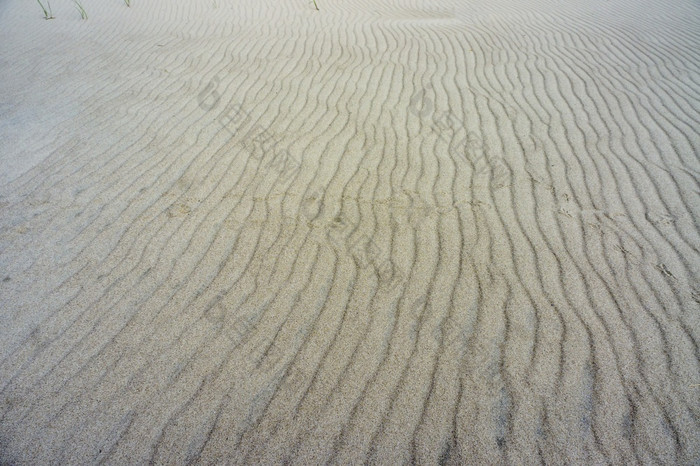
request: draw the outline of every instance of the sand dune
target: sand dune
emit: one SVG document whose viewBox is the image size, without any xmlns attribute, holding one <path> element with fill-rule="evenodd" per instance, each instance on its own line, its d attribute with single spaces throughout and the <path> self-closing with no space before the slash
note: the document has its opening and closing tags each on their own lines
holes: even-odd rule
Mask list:
<svg viewBox="0 0 700 466">
<path fill-rule="evenodd" d="M 567 463 L 690 464 L 700 462 L 700 182 L 700 7 L 696 1 L 357 1 L 296 1 L 155 1 L 83 0 L 90 19 L 83 21 L 70 2 L 53 1 L 55 20 L 45 21 L 37 4 L 12 0 L 0 4 L 0 462 L 9 464 L 280 463 L 563 464 Z"/>
</svg>

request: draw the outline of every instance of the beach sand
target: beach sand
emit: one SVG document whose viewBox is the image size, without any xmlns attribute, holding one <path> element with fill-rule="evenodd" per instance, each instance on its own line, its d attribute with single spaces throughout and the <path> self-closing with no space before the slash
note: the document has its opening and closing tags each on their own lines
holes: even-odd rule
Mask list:
<svg viewBox="0 0 700 466">
<path fill-rule="evenodd" d="M 700 5 L 694 0 L 523 1 L 317 0 L 319 11 L 307 0 L 260 1 L 206 0 L 84 0 L 86 21 L 68 0 L 51 2 L 55 19 L 45 21 L 36 2 L 9 0 L 0 3 L 0 464 L 144 464 L 148 463 L 337 464 L 698 464 L 700 460 L 700 160 Z"/>
</svg>

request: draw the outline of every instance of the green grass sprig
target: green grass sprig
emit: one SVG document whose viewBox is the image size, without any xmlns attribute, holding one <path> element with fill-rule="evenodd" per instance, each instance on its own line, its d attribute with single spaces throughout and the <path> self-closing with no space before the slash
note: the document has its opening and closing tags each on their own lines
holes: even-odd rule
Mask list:
<svg viewBox="0 0 700 466">
<path fill-rule="evenodd" d="M 85 20 L 88 19 L 88 16 L 85 10 L 78 0 L 73 0 L 75 5 L 79 12 L 81 16 L 81 19 Z"/>
<path fill-rule="evenodd" d="M 41 0 L 37 0 L 42 9 L 44 14 L 44 18 L 47 20 L 52 19 L 54 19 L 50 5 L 50 4 L 47 0 L 46 3 L 47 6 L 45 7 Z"/>
</svg>

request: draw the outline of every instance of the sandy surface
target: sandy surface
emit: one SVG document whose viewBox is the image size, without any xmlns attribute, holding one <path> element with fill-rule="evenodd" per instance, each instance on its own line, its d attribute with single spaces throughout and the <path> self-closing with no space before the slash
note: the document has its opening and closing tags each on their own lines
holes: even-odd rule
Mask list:
<svg viewBox="0 0 700 466">
<path fill-rule="evenodd" d="M 83 22 L 70 1 L 53 0 L 54 20 L 45 21 L 36 2 L 9 0 L 0 3 L 0 464 L 276 463 L 479 464 L 647 463 L 691 464 L 700 462 L 700 179 L 700 6 L 695 0 L 522 1 L 318 1 L 320 12 L 306 1 L 170 0 L 83 0 L 89 19 Z"/>
</svg>

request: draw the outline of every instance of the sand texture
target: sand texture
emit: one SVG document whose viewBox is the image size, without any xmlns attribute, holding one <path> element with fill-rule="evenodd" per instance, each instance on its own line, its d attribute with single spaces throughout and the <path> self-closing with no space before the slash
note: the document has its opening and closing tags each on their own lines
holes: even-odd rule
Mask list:
<svg viewBox="0 0 700 466">
<path fill-rule="evenodd" d="M 359 0 L 304 0 L 131 0 L 82 0 L 86 21 L 68 0 L 52 0 L 54 19 L 46 21 L 36 1 L 0 0 L 0 464 L 515 464 L 699 464 L 700 453 L 700 4 L 695 0 Z"/>
</svg>

